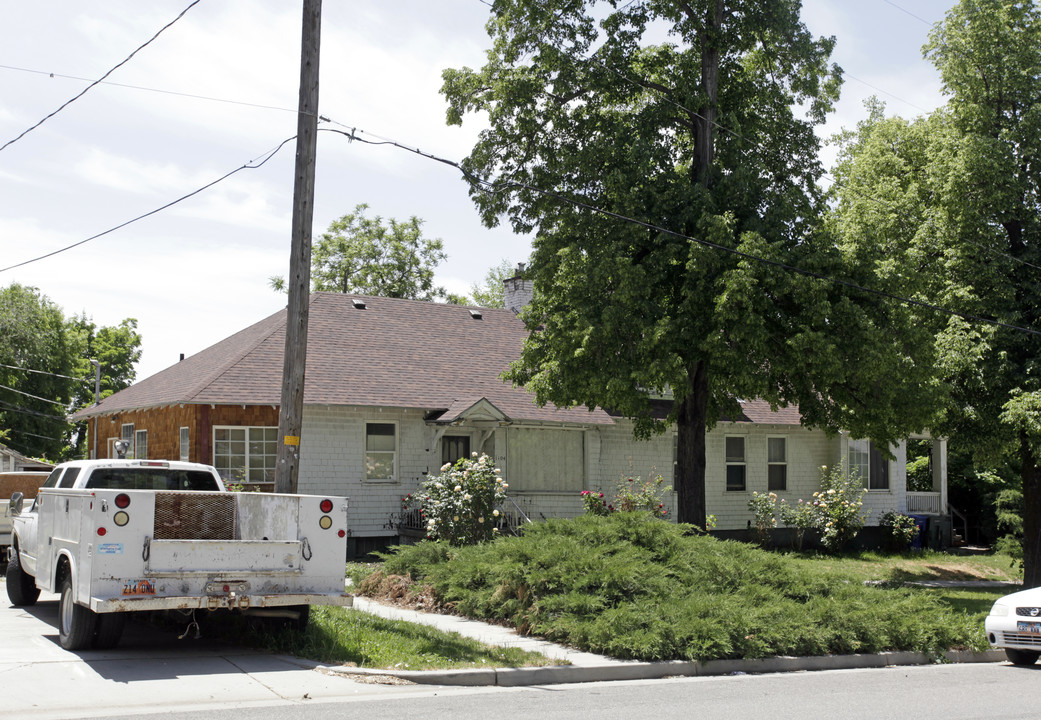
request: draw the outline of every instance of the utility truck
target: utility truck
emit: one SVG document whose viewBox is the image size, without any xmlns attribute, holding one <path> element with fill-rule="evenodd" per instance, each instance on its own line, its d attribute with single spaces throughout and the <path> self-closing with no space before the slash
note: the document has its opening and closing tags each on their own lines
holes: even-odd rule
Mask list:
<svg viewBox="0 0 1041 720">
<path fill-rule="evenodd" d="M 181 610 L 194 624 L 197 611 L 233 610 L 255 617 L 279 619 L 302 629 L 307 624 L 310 605 L 352 605 L 352 596 L 344 592 L 348 498 L 227 491 L 213 466 L 173 461 L 107 459 L 65 462 L 55 468 L 27 509 L 19 492 L 10 499 L 13 528 L 6 583 L 10 601 L 17 606 L 34 605 L 41 591 L 59 592 L 59 640 L 66 650 L 114 647 L 122 635 L 128 612 Z"/>
</svg>

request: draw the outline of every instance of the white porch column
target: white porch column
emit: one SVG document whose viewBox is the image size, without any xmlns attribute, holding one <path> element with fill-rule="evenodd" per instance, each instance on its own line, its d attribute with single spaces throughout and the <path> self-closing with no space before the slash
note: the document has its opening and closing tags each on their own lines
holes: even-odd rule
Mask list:
<svg viewBox="0 0 1041 720">
<path fill-rule="evenodd" d="M 932 466 L 933 476 L 933 492 L 939 492 L 940 498 L 940 506 L 939 511 L 941 515 L 947 514 L 948 492 L 947 461 L 947 438 L 938 438 L 933 440 Z"/>
<path fill-rule="evenodd" d="M 600 487 L 600 470 L 601 436 L 598 428 L 589 428 L 584 431 L 584 466 L 585 471 L 584 488 L 590 490 Z"/>
</svg>

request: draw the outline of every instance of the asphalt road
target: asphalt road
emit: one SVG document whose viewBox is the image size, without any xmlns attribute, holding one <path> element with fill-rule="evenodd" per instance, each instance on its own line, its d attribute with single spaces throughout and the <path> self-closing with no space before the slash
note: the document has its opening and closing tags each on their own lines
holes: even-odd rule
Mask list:
<svg viewBox="0 0 1041 720">
<path fill-rule="evenodd" d="M 412 720 L 457 717 L 625 720 L 684 718 L 835 720 L 925 720 L 938 717 L 946 720 L 1040 718 L 1041 665 L 1025 669 L 997 663 L 691 678 L 519 688 L 452 688 L 424 685 L 382 685 L 324 673 L 291 660 L 208 639 L 178 638 L 178 632 L 131 622 L 120 646 L 112 651 L 68 653 L 57 642 L 57 596 L 45 594 L 34 608 L 10 608 L 4 587 L 0 590 L 0 718 L 151 718 L 162 712 L 165 720 L 290 720 L 317 720 L 350 718 Z"/>
</svg>

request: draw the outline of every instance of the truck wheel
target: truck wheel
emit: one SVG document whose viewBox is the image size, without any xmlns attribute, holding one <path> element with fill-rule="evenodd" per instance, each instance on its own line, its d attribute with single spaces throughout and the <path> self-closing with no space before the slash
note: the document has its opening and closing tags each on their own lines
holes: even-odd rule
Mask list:
<svg viewBox="0 0 1041 720">
<path fill-rule="evenodd" d="M 97 621 L 97 615 L 88 608 L 74 602 L 71 577 L 67 576 L 62 580 L 59 608 L 59 638 L 61 646 L 67 650 L 79 650 L 89 648 L 93 642 Z"/>
<path fill-rule="evenodd" d="M 19 607 L 31 606 L 35 604 L 41 591 L 36 587 L 34 577 L 24 572 L 21 567 L 18 552 L 13 550 L 6 572 L 5 579 L 8 597 L 13 605 Z"/>
<path fill-rule="evenodd" d="M 294 630 L 302 632 L 306 629 L 309 623 L 310 609 L 310 605 L 297 605 L 292 607 L 292 609 L 297 611 L 298 613 L 297 617 L 290 622 L 290 627 Z"/>
<path fill-rule="evenodd" d="M 1020 650 L 1006 647 L 1005 651 L 1007 658 L 1012 664 L 1020 666 L 1027 666 L 1034 665 L 1037 661 L 1041 653 L 1034 651 Z"/>
<path fill-rule="evenodd" d="M 96 649 L 111 649 L 118 644 L 127 621 L 127 612 L 114 612 L 112 613 L 96 613 L 96 627 L 92 646 Z"/>
</svg>

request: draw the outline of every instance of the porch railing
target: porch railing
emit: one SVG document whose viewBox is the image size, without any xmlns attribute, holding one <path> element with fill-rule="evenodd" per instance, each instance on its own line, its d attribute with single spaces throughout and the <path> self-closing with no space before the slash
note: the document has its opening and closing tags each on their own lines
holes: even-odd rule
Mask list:
<svg viewBox="0 0 1041 720">
<path fill-rule="evenodd" d="M 936 515 L 941 515 L 940 500 L 940 493 L 936 492 L 907 492 L 907 509 L 908 513 L 918 513 Z"/>
</svg>

